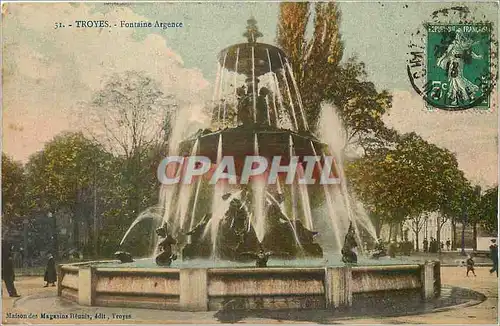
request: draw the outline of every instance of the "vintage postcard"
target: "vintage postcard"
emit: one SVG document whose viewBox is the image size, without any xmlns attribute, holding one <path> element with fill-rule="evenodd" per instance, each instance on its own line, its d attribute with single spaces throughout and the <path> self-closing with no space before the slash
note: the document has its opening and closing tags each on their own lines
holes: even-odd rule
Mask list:
<svg viewBox="0 0 500 326">
<path fill-rule="evenodd" d="M 498 324 L 498 2 L 460 2 L 396 1 L 350 2 L 21 2 L 2 2 L 2 162 L 1 166 L 2 218 L 2 324 L 298 324 Z"/>
</svg>

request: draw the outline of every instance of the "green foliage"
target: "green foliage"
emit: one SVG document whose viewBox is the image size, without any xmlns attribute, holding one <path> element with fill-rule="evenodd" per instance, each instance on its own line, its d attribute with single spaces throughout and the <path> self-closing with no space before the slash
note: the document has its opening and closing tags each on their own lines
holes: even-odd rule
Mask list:
<svg viewBox="0 0 500 326">
<path fill-rule="evenodd" d="M 140 161 L 134 161 L 135 157 L 115 156 L 105 151 L 102 146 L 86 138 L 80 133 L 62 133 L 46 144 L 43 150 L 33 155 L 26 165 L 26 195 L 25 199 L 31 214 L 53 212 L 59 217 L 63 215 L 56 212 L 67 211 L 73 221 L 72 232 L 77 238 L 88 239 L 82 243 L 72 243 L 78 248 L 90 253 L 100 253 L 108 256 L 118 249 L 119 243 L 126 230 L 142 210 L 157 203 L 159 183 L 156 178 L 156 170 L 165 153 L 163 147 L 151 147 L 141 151 Z M 151 251 L 150 245 L 144 242 L 139 234 L 133 245 L 137 254 Z M 86 234 L 80 234 L 80 225 L 85 225 Z M 99 230 L 95 230 L 96 220 Z M 98 239 L 94 239 L 95 234 L 99 234 Z M 5 164 L 10 162 L 4 159 Z"/>
<path fill-rule="evenodd" d="M 159 84 L 143 72 L 128 71 L 122 74 L 115 74 L 106 83 L 103 88 L 94 94 L 93 99 L 89 106 L 90 110 L 89 114 L 93 123 L 91 130 L 94 138 L 111 153 L 115 155 L 113 164 L 108 172 L 113 176 L 110 181 L 105 194 L 108 204 L 102 213 L 103 222 L 102 241 L 102 250 L 110 253 L 117 248 L 120 241 L 126 230 L 138 215 L 146 208 L 157 204 L 159 183 L 156 177 L 156 170 L 161 160 L 166 154 L 167 145 L 170 134 L 170 123 L 177 107 L 175 95 L 165 93 Z M 142 242 L 134 244 L 135 253 L 150 251 L 139 234 L 137 239 L 131 239 L 132 242 Z"/>
<path fill-rule="evenodd" d="M 397 132 L 387 127 L 382 120 L 383 115 L 387 113 L 392 105 L 392 95 L 386 90 L 378 92 L 373 83 L 366 80 L 366 73 L 364 63 L 358 61 L 354 58 L 350 58 L 346 62 L 339 66 L 335 78 L 329 83 L 325 85 L 325 99 L 332 104 L 334 104 L 346 130 L 346 142 L 347 146 L 355 144 L 361 146 L 365 152 L 369 153 L 381 147 L 396 143 L 398 139 Z"/>
<path fill-rule="evenodd" d="M 24 216 L 26 207 L 25 206 L 25 177 L 22 164 L 15 161 L 3 153 L 2 154 L 2 178 L 1 182 L 2 186 L 2 221 L 4 225 L 15 221 Z"/>
<path fill-rule="evenodd" d="M 317 127 L 322 102 L 328 102 L 335 105 L 346 129 L 346 143 L 361 145 L 365 151 L 370 151 L 387 143 L 396 141 L 397 133 L 393 130 L 386 127 L 381 118 L 390 108 L 392 104 L 392 96 L 386 91 L 378 92 L 375 88 L 374 84 L 366 80 L 365 64 L 352 57 L 341 63 L 343 53 L 343 44 L 339 30 L 341 15 L 336 2 L 318 3 L 312 5 L 308 3 L 291 3 L 285 2 L 280 4 L 280 11 L 277 40 L 278 44 L 287 54 L 299 88 L 304 106 L 309 127 L 314 131 Z M 312 14 L 313 18 L 313 32 L 311 37 L 307 38 L 307 27 Z M 314 8 L 313 16 L 310 8 Z"/>
<path fill-rule="evenodd" d="M 478 221 L 485 230 L 490 233 L 498 233 L 498 186 L 495 187 L 488 189 L 481 198 L 479 207 L 478 212 Z"/>
<path fill-rule="evenodd" d="M 67 132 L 59 135 L 45 145 L 43 150 L 33 155 L 29 160 L 26 166 L 28 181 L 27 193 L 28 197 L 28 204 L 30 208 L 42 211 L 54 211 L 60 208 L 74 209 L 76 204 L 84 197 L 88 196 L 88 190 L 94 180 L 94 175 L 99 169 L 101 164 L 107 159 L 105 153 L 99 145 L 87 139 L 80 133 L 71 133 Z"/>
<path fill-rule="evenodd" d="M 383 216 L 385 222 L 396 223 L 408 217 L 418 217 L 425 213 L 439 210 L 446 206 L 450 197 L 456 194 L 449 191 L 464 181 L 463 173 L 459 170 L 455 155 L 448 151 L 427 142 L 413 132 L 403 136 L 393 149 L 382 148 L 372 155 L 367 155 L 351 163 L 347 170 L 348 177 L 351 181 L 356 192 L 370 211 L 379 216 Z"/>
<path fill-rule="evenodd" d="M 130 159 L 121 156 L 113 157 L 105 172 L 108 176 L 107 186 L 102 190 L 103 207 L 101 215 L 102 227 L 100 237 L 101 252 L 110 255 L 118 249 L 120 241 L 128 228 L 143 210 L 158 203 L 159 183 L 156 177 L 157 167 L 165 155 L 164 148 L 151 147 L 141 158 L 139 167 L 133 164 L 137 162 L 129 163 Z M 143 228 L 139 225 L 139 232 L 134 232 L 126 244 L 132 246 L 129 251 L 137 255 L 150 254 L 151 244 L 144 240 L 150 237 L 151 228 Z"/>
<path fill-rule="evenodd" d="M 293 72 L 299 88 L 302 92 L 301 95 L 309 127 L 314 130 L 318 121 L 321 103 L 325 98 L 326 86 L 337 78 L 338 66 L 343 54 L 343 45 L 339 31 L 340 13 L 336 2 L 318 3 L 313 4 L 315 13 L 313 22 L 314 30 L 311 37 L 307 38 L 306 33 L 307 25 L 311 16 L 309 3 L 289 2 L 282 2 L 280 6 L 280 12 L 277 36 L 277 43 L 288 55 Z"/>
</svg>

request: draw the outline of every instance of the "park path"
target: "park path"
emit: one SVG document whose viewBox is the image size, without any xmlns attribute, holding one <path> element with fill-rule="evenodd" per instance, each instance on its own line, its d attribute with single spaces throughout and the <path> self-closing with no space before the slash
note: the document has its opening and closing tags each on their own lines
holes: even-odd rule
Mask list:
<svg viewBox="0 0 500 326">
<path fill-rule="evenodd" d="M 102 307 L 81 307 L 72 303 L 63 304 L 56 296 L 56 287 L 43 288 L 43 277 L 19 277 L 16 282 L 16 286 L 22 298 L 11 298 L 3 296 L 2 322 L 15 323 L 48 323 L 52 324 L 97 323 L 116 324 L 120 323 L 135 324 L 147 323 L 152 324 L 158 324 L 170 323 L 181 324 L 192 323 L 196 324 L 219 323 L 214 312 L 204 312 L 196 313 L 138 309 L 129 309 Z M 484 294 L 487 298 L 484 302 L 474 306 L 458 307 L 442 311 L 409 316 L 372 318 L 332 319 L 325 322 L 348 324 L 483 324 L 498 324 L 498 278 L 494 275 L 490 275 L 487 267 L 480 267 L 476 269 L 477 277 L 465 277 L 465 268 L 457 267 L 442 267 L 442 282 L 446 285 L 467 288 Z M 36 319 L 32 320 L 12 319 L 6 320 L 6 312 L 38 313 L 43 312 L 85 312 L 92 313 L 101 312 L 109 316 L 113 314 L 130 314 L 133 318 L 126 320 L 112 319 L 104 321 L 92 320 L 46 320 Z M 282 323 L 288 324 L 295 323 L 307 324 L 307 317 L 299 321 L 267 319 L 263 318 L 244 318 L 237 323 L 268 324 Z M 7 293 L 3 285 L 3 294 Z"/>
<path fill-rule="evenodd" d="M 469 276 L 465 276 L 466 269 L 463 267 L 443 267 L 441 271 L 442 284 L 466 288 L 482 293 L 488 298 L 485 301 L 477 305 L 460 308 L 455 308 L 444 311 L 410 316 L 363 319 L 347 320 L 341 322 L 348 324 L 407 324 L 455 324 L 459 325 L 472 324 L 498 324 L 498 290 L 499 284 L 496 274 L 491 275 L 489 272 L 490 267 L 482 267 L 476 268 L 477 277 Z"/>
</svg>

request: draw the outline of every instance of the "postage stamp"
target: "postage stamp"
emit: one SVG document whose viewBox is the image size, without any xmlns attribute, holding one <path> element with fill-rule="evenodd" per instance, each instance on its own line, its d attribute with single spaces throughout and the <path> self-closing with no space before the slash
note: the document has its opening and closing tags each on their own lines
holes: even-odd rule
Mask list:
<svg viewBox="0 0 500 326">
<path fill-rule="evenodd" d="M 498 90 L 498 3 L 482 1 L 454 6 L 440 1 L 387 1 L 264 2 L 260 1 L 16 2 L 2 2 L 2 162 L 1 167 L 2 325 L 147 324 L 399 324 L 498 324 Z"/>
<path fill-rule="evenodd" d="M 462 107 L 483 107 L 488 108 L 491 88 L 490 66 L 491 58 L 491 25 L 432 25 L 427 26 L 427 83 L 431 88 L 430 98 L 432 102 L 428 104 L 451 109 Z"/>
<path fill-rule="evenodd" d="M 493 104 L 492 100 L 496 102 L 495 95 L 491 93 L 495 88 L 497 77 L 497 51 L 493 27 L 490 22 L 471 19 L 467 7 L 452 7 L 454 8 L 434 12 L 432 21 L 423 23 L 423 28 L 414 35 L 420 34 L 420 38 L 416 42 L 424 42 L 420 44 L 411 43 L 407 69 L 410 82 L 415 90 L 426 102 L 428 108 L 436 108 L 451 111 L 459 111 L 474 108 L 480 110 L 486 110 L 491 109 Z M 458 18 L 453 19 L 453 13 L 457 14 Z"/>
</svg>

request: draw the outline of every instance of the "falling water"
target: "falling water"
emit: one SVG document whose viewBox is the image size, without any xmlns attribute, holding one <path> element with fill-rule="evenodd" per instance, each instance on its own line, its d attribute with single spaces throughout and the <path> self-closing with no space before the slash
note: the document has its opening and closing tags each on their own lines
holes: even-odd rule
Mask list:
<svg viewBox="0 0 500 326">
<path fill-rule="evenodd" d="M 273 102 L 273 106 L 275 117 L 275 123 L 276 127 L 279 127 L 278 122 L 278 118 L 279 116 L 277 111 L 276 98 L 277 94 L 276 88 L 278 88 L 275 82 L 276 75 L 272 72 L 272 66 L 271 62 L 269 49 L 266 49 L 269 66 L 269 71 L 271 74 L 271 80 L 272 78 L 271 84 L 272 98 Z M 267 104 L 269 108 L 269 103 L 267 103 Z"/>
<path fill-rule="evenodd" d="M 276 94 L 278 99 L 280 115 L 277 115 L 277 126 L 281 128 L 293 129 L 292 123 L 289 119 L 289 115 L 286 111 L 283 100 L 283 96 L 281 93 L 278 77 L 275 73 L 272 73 L 273 85 L 275 86 L 273 87 L 276 91 Z M 278 118 L 280 116 L 284 118 L 288 118 L 288 120 L 286 121 L 279 121 Z"/>
<path fill-rule="evenodd" d="M 191 104 L 187 106 L 181 106 L 175 117 L 175 120 L 172 124 L 172 131 L 169 142 L 168 155 L 171 156 L 177 156 L 178 154 L 180 144 L 185 137 L 191 132 L 193 128 L 203 127 L 192 122 L 191 118 L 195 112 L 198 116 L 203 116 L 203 106 Z M 171 185 L 162 185 L 160 187 L 159 202 L 159 206 L 164 208 L 164 219 L 166 222 L 170 218 L 171 210 L 175 205 L 173 203 L 175 195 L 177 192 L 175 187 Z M 181 173 L 181 165 L 179 165 L 174 174 L 177 176 Z"/>
<path fill-rule="evenodd" d="M 193 228 L 196 215 L 196 211 L 198 200 L 199 192 L 201 187 L 201 183 L 203 179 L 202 177 L 198 178 L 193 205 L 191 213 L 191 218 L 189 228 L 189 230 L 193 230 L 191 229 Z"/>
<path fill-rule="evenodd" d="M 295 226 L 290 218 L 286 213 L 284 208 L 284 204 L 282 201 L 281 203 L 268 192 L 267 191 L 267 195 L 271 200 L 272 201 L 280 206 L 281 212 L 285 217 L 291 228 L 294 236 L 294 238 L 297 244 L 301 247 L 301 244 L 297 234 Z"/>
<path fill-rule="evenodd" d="M 149 219 L 153 219 L 157 221 L 161 221 L 162 219 L 162 207 L 154 206 L 147 209 L 140 214 L 139 215 L 130 226 L 123 237 L 120 243 L 120 247 L 124 243 L 127 237 L 134 227 L 139 223 L 144 220 Z"/>
<path fill-rule="evenodd" d="M 237 106 L 237 86 L 236 88 L 237 82 L 238 71 L 239 61 L 239 56 L 240 48 L 238 47 L 236 51 L 236 57 L 234 71 L 234 77 L 233 84 L 234 92 L 233 97 L 234 95 L 235 106 Z M 235 121 L 235 124 L 237 124 L 237 121 Z"/>
<path fill-rule="evenodd" d="M 291 67 L 287 59 L 285 59 L 286 61 L 286 67 L 288 68 L 288 72 L 291 78 L 297 98 L 297 102 L 298 102 L 301 113 L 302 118 L 305 130 L 309 129 L 305 113 L 298 86 Z"/>
<path fill-rule="evenodd" d="M 290 188 L 291 192 L 292 210 L 292 217 L 294 222 L 297 220 L 296 203 L 295 182 L 296 177 L 295 175 Z M 293 139 L 291 135 L 289 137 L 289 156 L 290 158 L 294 156 Z"/>
<path fill-rule="evenodd" d="M 169 222 L 170 216 L 170 210 L 172 206 L 172 202 L 174 198 L 174 194 L 176 193 L 176 188 L 168 185 L 163 185 L 162 183 L 160 190 L 160 205 L 164 208 L 163 219 L 165 222 Z M 179 164 L 176 170 L 175 177 L 177 177 L 181 174 L 182 166 L 180 165 Z"/>
<path fill-rule="evenodd" d="M 276 180 L 277 190 L 279 195 L 283 195 L 283 191 L 281 185 L 280 179 L 278 177 Z M 285 210 L 284 201 L 281 201 L 279 204 L 280 207 L 283 212 Z"/>
<path fill-rule="evenodd" d="M 256 234 L 259 241 L 262 241 L 265 234 L 266 222 L 265 205 L 266 183 L 266 179 L 259 177 L 252 179 L 253 206 L 253 215 L 254 223 L 253 223 Z M 258 138 L 257 134 L 254 134 L 254 155 L 259 156 L 259 149 Z"/>
<path fill-rule="evenodd" d="M 356 215 L 357 219 L 360 223 L 373 239 L 377 239 L 376 229 L 375 228 L 362 203 L 358 202 L 358 204 L 356 208 Z"/>
<path fill-rule="evenodd" d="M 294 106 L 289 84 L 287 79 L 285 70 L 284 69 L 280 70 L 280 71 L 285 82 L 285 87 L 287 91 L 288 96 L 290 103 L 291 110 L 293 117 L 295 126 L 295 130 L 298 130 L 298 124 L 297 120 Z M 280 60 L 283 67 L 284 67 L 282 57 L 281 59 L 281 55 L 279 55 Z"/>
<path fill-rule="evenodd" d="M 333 190 L 331 185 L 323 184 L 322 186 L 323 188 L 328 210 L 328 215 L 330 219 L 332 228 L 335 234 L 335 240 L 337 247 L 335 248 L 340 249 L 342 246 L 342 238 L 343 234 L 342 234 L 340 229 L 338 223 L 342 218 L 336 214 L 335 206 L 332 197 L 331 193 Z M 318 157 L 316 150 L 312 141 L 310 142 L 314 155 L 314 156 Z M 321 165 L 320 165 L 320 173 L 323 173 Z"/>
<path fill-rule="evenodd" d="M 225 66 L 227 55 L 227 50 L 224 55 L 222 67 L 220 77 L 219 94 L 217 98 L 218 104 L 218 111 L 217 118 L 219 123 L 220 123 L 221 115 L 220 113 L 221 109 L 221 100 L 223 91 L 224 79 Z"/>
<path fill-rule="evenodd" d="M 214 85 L 214 88 L 212 98 L 212 103 L 215 103 L 219 96 L 219 88 L 221 73 L 223 68 L 218 63 L 217 67 L 216 78 Z"/>
<path fill-rule="evenodd" d="M 253 104 L 253 108 L 254 124 L 256 121 L 256 94 L 255 75 L 255 50 L 253 46 L 252 47 L 252 52 L 251 50 L 252 56 L 252 84 Z"/>
<path fill-rule="evenodd" d="M 192 184 L 187 184 L 181 183 L 180 188 L 177 204 L 176 215 L 180 219 L 171 224 L 175 233 L 178 229 L 182 230 L 185 226 L 185 220 L 188 213 L 188 209 L 190 201 L 192 189 Z M 199 139 L 196 139 L 191 151 L 191 158 L 197 154 L 199 146 Z"/>
<path fill-rule="evenodd" d="M 266 104 L 266 108 L 267 116 L 268 124 L 271 125 L 271 120 L 270 116 L 269 103 L 268 97 L 266 94 L 265 100 Z"/>
<path fill-rule="evenodd" d="M 343 163 L 344 153 L 346 146 L 346 134 L 340 118 L 337 114 L 334 107 L 323 105 L 320 122 L 320 133 L 323 141 L 327 143 L 336 160 L 337 169 L 341 181 L 340 185 L 341 189 L 341 197 L 348 216 L 348 220 L 353 222 L 358 242 L 358 243 L 362 243 L 359 230 L 358 229 L 358 224 L 362 224 L 372 237 L 376 238 L 376 233 L 373 224 L 367 219 L 365 214 L 355 214 L 352 205 L 352 200 L 347 187 Z"/>
<path fill-rule="evenodd" d="M 305 220 L 305 226 L 310 230 L 314 230 L 311 208 L 310 204 L 308 188 L 306 184 L 298 184 L 301 200 L 302 207 Z M 302 164 L 298 164 L 297 168 L 297 172 L 300 179 L 304 179 L 304 170 Z"/>
<path fill-rule="evenodd" d="M 299 165 L 291 185 L 281 185 L 278 178 L 276 188 L 278 194 L 287 196 L 286 200 L 278 201 L 267 191 L 274 186 L 267 186 L 265 178 L 253 178 L 250 185 L 253 198 L 249 201 L 250 193 L 240 189 L 236 191 L 224 182 L 218 182 L 213 188 L 211 207 L 211 218 L 202 236 L 210 236 L 212 241 L 212 253 L 215 259 L 217 254 L 219 226 L 225 215 L 232 199 L 243 194 L 242 204 L 249 216 L 247 228 L 253 227 L 259 240 L 262 241 L 265 235 L 267 218 L 266 211 L 267 204 L 273 201 L 279 205 L 282 212 L 290 224 L 297 244 L 301 246 L 295 224 L 299 218 L 310 231 L 318 227 L 320 222 L 311 208 L 310 188 L 306 185 L 298 183 L 297 178 L 303 179 L 305 173 L 303 165 Z M 323 107 L 321 119 L 321 137 L 329 145 L 331 154 L 320 152 L 319 155 L 332 155 L 336 158 L 337 171 L 342 182 L 338 185 L 322 185 L 326 203 L 320 210 L 327 209 L 328 227 L 336 236 L 328 242 L 335 242 L 339 250 L 342 246 L 344 235 L 350 221 L 352 221 L 360 244 L 359 224 L 366 228 L 371 235 L 375 236 L 375 230 L 366 214 L 356 206 L 348 191 L 343 168 L 345 137 L 340 119 L 336 116 L 331 107 Z M 265 102 L 267 109 L 267 121 L 271 124 L 273 111 L 276 118 L 276 126 L 284 129 L 299 130 L 299 124 L 308 130 L 307 122 L 297 83 L 290 64 L 286 58 L 277 53 L 282 65 L 279 70 L 280 76 L 273 72 L 270 51 L 266 48 L 269 67 L 270 84 L 272 91 L 272 99 L 266 97 Z M 168 222 L 178 228 L 185 228 L 188 224 L 191 230 L 196 223 L 196 211 L 200 212 L 202 203 L 198 203 L 203 180 L 198 178 L 195 190 L 194 185 L 162 186 L 160 202 L 164 210 L 163 217 L 167 222 L 169 218 L 176 218 L 175 222 Z M 227 87 L 232 79 L 230 73 L 234 72 L 234 95 L 237 99 L 237 85 L 240 49 L 236 47 L 235 67 L 226 67 L 226 59 L 229 51 L 224 51 L 222 63 L 218 67 L 213 96 L 214 112 L 217 106 L 217 122 L 227 122 L 227 101 L 220 100 L 229 93 Z M 251 44 L 251 68 L 252 88 L 253 102 L 253 116 L 256 123 L 257 113 L 258 80 L 264 83 L 255 66 L 257 60 L 264 59 Z M 221 163 L 223 152 L 223 133 L 218 136 L 216 165 Z M 254 134 L 254 155 L 260 155 L 263 139 Z M 289 134 L 289 156 L 294 157 L 295 151 L 294 138 Z M 141 214 L 127 231 L 122 242 L 136 224 L 148 217 Z M 173 142 L 168 155 L 178 155 L 178 142 Z M 200 145 L 197 139 L 191 150 L 191 155 L 196 155 Z M 315 156 L 319 157 L 313 141 L 309 142 Z M 230 191 L 232 195 L 224 200 L 222 195 Z M 184 131 L 180 126 L 176 132 L 180 133 Z M 248 83 L 250 74 L 247 74 L 245 82 Z M 177 176 L 181 171 L 180 165 L 176 172 Z M 162 212 L 157 212 L 161 221 Z M 242 62 L 250 58 L 244 57 Z"/>
<path fill-rule="evenodd" d="M 224 201 L 222 197 L 224 193 L 225 188 L 223 183 L 217 182 L 215 185 L 213 196 L 211 209 L 212 217 L 209 222 L 210 226 L 210 230 L 213 247 L 212 252 L 215 258 L 216 250 L 216 243 L 219 225 L 227 209 L 228 204 L 224 206 Z M 220 134 L 219 137 L 217 149 L 217 166 L 221 163 L 222 157 L 222 139 L 222 134 Z"/>
</svg>

